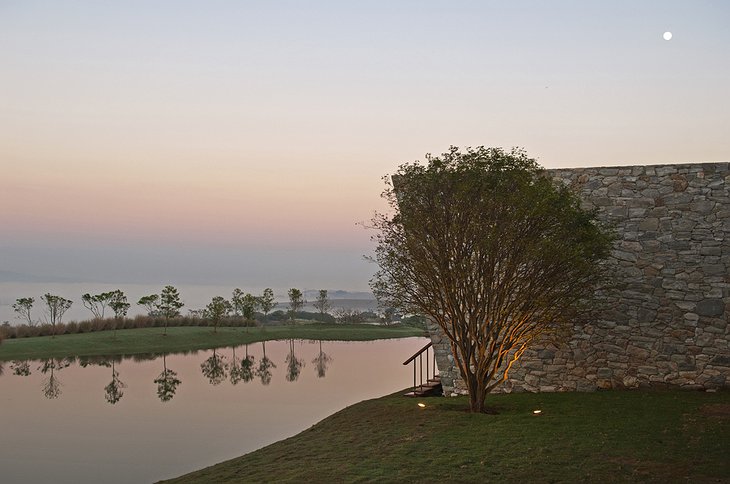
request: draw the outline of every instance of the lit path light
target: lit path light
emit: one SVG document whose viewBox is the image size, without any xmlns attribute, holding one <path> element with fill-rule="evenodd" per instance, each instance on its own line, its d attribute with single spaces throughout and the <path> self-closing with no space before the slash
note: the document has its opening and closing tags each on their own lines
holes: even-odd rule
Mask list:
<svg viewBox="0 0 730 484">
<path fill-rule="evenodd" d="M 671 40 L 673 36 L 672 32 L 668 31 L 667 31 L 663 33 L 663 39 L 667 41 Z"/>
<path fill-rule="evenodd" d="M 418 403 L 417 405 L 421 408 L 426 408 L 426 405 L 423 403 Z"/>
<path fill-rule="evenodd" d="M 537 410 L 533 410 L 533 414 L 536 415 L 540 415 L 542 412 L 542 410 L 538 409 Z"/>
</svg>

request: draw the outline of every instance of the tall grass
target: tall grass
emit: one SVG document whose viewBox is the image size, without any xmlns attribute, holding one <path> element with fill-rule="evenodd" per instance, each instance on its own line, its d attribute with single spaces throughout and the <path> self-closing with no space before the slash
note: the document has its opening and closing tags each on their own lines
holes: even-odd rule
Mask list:
<svg viewBox="0 0 730 484">
<path fill-rule="evenodd" d="M 106 331 L 112 331 L 118 329 L 127 329 L 161 327 L 165 326 L 165 318 L 139 315 L 133 318 L 98 318 L 78 322 L 74 321 L 67 323 L 57 323 L 55 328 L 49 324 L 32 325 L 24 324 L 13 326 L 6 324 L 0 325 L 0 343 L 4 339 L 10 339 L 69 334 L 76 334 Z M 205 327 L 213 324 L 210 320 L 196 316 L 181 316 L 168 320 L 168 326 L 196 326 Z M 256 321 L 247 320 L 241 317 L 228 317 L 219 326 L 239 327 L 256 326 Z"/>
</svg>

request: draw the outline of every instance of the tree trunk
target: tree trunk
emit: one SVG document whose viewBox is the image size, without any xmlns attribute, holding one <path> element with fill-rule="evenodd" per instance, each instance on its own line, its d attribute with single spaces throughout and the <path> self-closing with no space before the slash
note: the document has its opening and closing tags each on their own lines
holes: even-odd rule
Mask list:
<svg viewBox="0 0 730 484">
<path fill-rule="evenodd" d="M 486 408 L 485 403 L 487 393 L 485 383 L 480 381 L 472 373 L 467 380 L 467 388 L 469 392 L 470 406 L 470 412 L 475 413 L 485 413 Z"/>
</svg>

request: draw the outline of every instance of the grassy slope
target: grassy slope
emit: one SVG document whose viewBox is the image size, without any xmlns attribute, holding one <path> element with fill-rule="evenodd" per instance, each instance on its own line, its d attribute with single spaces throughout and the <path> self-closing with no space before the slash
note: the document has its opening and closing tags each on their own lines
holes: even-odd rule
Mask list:
<svg viewBox="0 0 730 484">
<path fill-rule="evenodd" d="M 428 398 L 425 410 L 416 406 L 417 401 L 397 394 L 357 404 L 337 413 L 298 435 L 243 456 L 169 481 L 179 483 L 290 481 L 297 482 L 407 481 L 415 482 L 614 482 L 618 481 L 657 482 L 730 482 L 730 393 L 616 391 L 595 393 L 515 394 L 490 397 L 491 404 L 497 407 L 500 415 L 473 415 L 464 411 L 468 404 L 464 398 Z M 533 416 L 532 409 L 543 409 L 543 415 Z"/>
<path fill-rule="evenodd" d="M 118 330 L 116 336 L 110 331 L 66 335 L 5 340 L 0 346 L 0 360 L 32 359 L 56 357 L 104 355 L 104 356 L 170 352 L 202 349 L 243 344 L 260 341 L 291 338 L 320 340 L 348 340 L 352 341 L 419 336 L 423 335 L 422 331 L 409 327 L 387 327 L 368 325 L 316 324 L 246 328 L 219 327 L 216 334 L 210 327 L 169 327 L 167 336 L 163 336 L 163 328 L 151 328 Z"/>
</svg>

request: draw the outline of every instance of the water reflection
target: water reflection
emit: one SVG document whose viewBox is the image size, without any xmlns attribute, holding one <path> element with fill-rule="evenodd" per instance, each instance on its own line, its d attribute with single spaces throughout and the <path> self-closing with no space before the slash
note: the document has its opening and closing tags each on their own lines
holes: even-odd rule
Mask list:
<svg viewBox="0 0 730 484">
<path fill-rule="evenodd" d="M 47 377 L 42 382 L 43 395 L 50 399 L 60 398 L 62 385 L 57 373 L 75 362 L 82 368 L 93 367 L 105 367 L 111 369 L 111 379 L 103 388 L 105 401 L 113 405 L 118 403 L 122 398 L 127 385 L 121 380 L 117 366 L 125 359 L 140 362 L 162 359 L 162 372 L 152 381 L 156 386 L 156 392 L 160 402 L 168 402 L 173 398 L 182 382 L 177 372 L 167 367 L 167 358 L 170 354 L 157 355 L 151 354 L 141 354 L 127 357 L 117 356 L 98 356 L 39 360 L 38 370 Z M 200 372 L 210 385 L 217 386 L 228 380 L 234 386 L 241 382 L 248 383 L 258 377 L 263 386 L 271 385 L 274 371 L 278 367 L 266 354 L 266 342 L 261 342 L 261 355 L 258 361 L 254 355 L 249 354 L 249 345 L 243 345 L 244 357 L 238 357 L 237 352 L 242 347 L 221 348 L 209 350 L 213 353 L 199 364 Z M 296 353 L 297 346 L 294 339 L 278 342 L 286 345 L 284 379 L 288 382 L 296 382 L 300 379 L 305 363 L 305 358 Z M 318 342 L 318 350 L 311 361 L 317 378 L 325 378 L 333 358 L 323 351 L 323 341 Z M 8 365 L 14 376 L 28 377 L 32 374 L 33 360 L 14 360 Z M 222 354 L 227 348 L 233 352 L 228 363 L 226 355 Z M 310 358 L 313 351 L 309 350 Z M 310 340 L 309 345 L 315 343 Z"/>
<path fill-rule="evenodd" d="M 322 351 L 322 342 L 323 341 L 319 340 L 319 352 L 316 358 L 311 361 L 315 367 L 315 371 L 318 378 L 324 378 L 329 364 L 334 359 Z"/>
<path fill-rule="evenodd" d="M 61 394 L 61 383 L 56 374 L 56 372 L 68 367 L 72 361 L 71 359 L 45 359 L 38 368 L 43 375 L 48 375 L 42 385 L 42 391 L 45 397 L 49 399 L 57 399 Z"/>
<path fill-rule="evenodd" d="M 266 341 L 262 342 L 263 350 L 263 355 L 259 362 L 259 365 L 256 371 L 256 373 L 259 377 L 263 385 L 270 385 L 272 377 L 272 372 L 271 370 L 276 368 L 276 366 L 266 355 L 266 351 L 265 342 Z"/>
<path fill-rule="evenodd" d="M 115 404 L 119 402 L 123 395 L 123 390 L 127 386 L 119 379 L 119 375 L 115 368 L 115 363 L 113 359 L 111 360 L 112 378 L 110 383 L 104 387 L 106 401 L 111 404 Z"/>
<path fill-rule="evenodd" d="M 254 358 L 248 354 L 248 345 L 245 345 L 246 351 L 246 355 L 244 359 L 238 359 L 236 356 L 236 347 L 231 348 L 233 353 L 231 363 L 229 369 L 230 384 L 235 385 L 242 381 L 246 383 L 250 382 L 254 377 L 253 366 Z"/>
<path fill-rule="evenodd" d="M 62 484 L 155 482 L 241 455 L 300 432 L 329 415 L 355 402 L 394 392 L 412 383 L 412 368 L 401 365 L 403 360 L 426 344 L 423 338 L 357 343 L 305 341 L 284 341 L 272 341 L 216 350 L 216 358 L 224 354 L 228 378 L 213 387 L 201 371 L 201 364 L 213 354 L 212 349 L 189 354 L 143 355 L 107 358 L 77 358 L 73 361 L 23 360 L 4 362 L 4 374 L 0 379 L 0 400 L 4 414 L 17 417 L 3 419 L 0 446 L 1 483 L 52 482 Z M 302 367 L 296 382 L 286 381 L 292 354 L 312 368 Z M 61 395 L 48 401 L 41 389 L 53 372 L 48 396 Z M 266 352 L 262 373 L 270 384 L 263 386 L 259 372 L 264 348 Z M 202 412 L 207 408 L 215 408 L 215 412 Z M 54 465 L 37 465 L 49 461 Z"/>
<path fill-rule="evenodd" d="M 30 360 L 25 360 L 21 361 L 17 360 L 11 363 L 11 369 L 14 375 L 19 376 L 27 376 L 31 375 L 30 364 Z"/>
<path fill-rule="evenodd" d="M 228 367 L 224 360 L 225 356 L 216 354 L 218 350 L 214 349 L 213 354 L 200 365 L 202 374 L 206 377 L 211 385 L 218 385 L 226 379 Z"/>
<path fill-rule="evenodd" d="M 294 352 L 294 340 L 290 338 L 289 343 L 289 353 L 286 358 L 287 366 L 286 381 L 293 382 L 298 380 L 299 376 L 304 365 L 304 361 L 296 356 Z"/>
<path fill-rule="evenodd" d="M 177 390 L 177 387 L 182 383 L 177 377 L 177 373 L 166 366 L 166 354 L 162 355 L 163 365 L 163 371 L 154 381 L 157 386 L 157 395 L 161 402 L 168 402 L 173 398 Z"/>
</svg>

